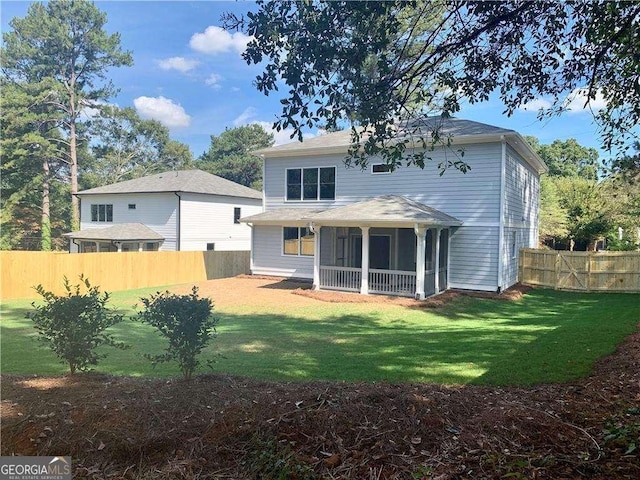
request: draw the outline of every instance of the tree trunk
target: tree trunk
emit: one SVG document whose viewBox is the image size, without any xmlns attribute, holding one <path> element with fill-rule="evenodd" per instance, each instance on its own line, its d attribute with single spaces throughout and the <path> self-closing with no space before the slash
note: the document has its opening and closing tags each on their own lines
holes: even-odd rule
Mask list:
<svg viewBox="0 0 640 480">
<path fill-rule="evenodd" d="M 70 136 L 69 140 L 70 146 L 70 172 L 71 194 L 71 203 L 72 207 L 71 218 L 71 230 L 75 231 L 80 229 L 80 221 L 79 202 L 76 195 L 78 191 L 78 171 L 77 156 L 76 133 L 76 128 L 75 119 L 72 114 L 72 118 L 70 122 Z"/>
<path fill-rule="evenodd" d="M 44 158 L 43 163 L 42 200 L 41 234 L 41 251 L 51 251 L 52 244 L 51 239 L 50 203 L 50 169 L 48 160 Z"/>
</svg>

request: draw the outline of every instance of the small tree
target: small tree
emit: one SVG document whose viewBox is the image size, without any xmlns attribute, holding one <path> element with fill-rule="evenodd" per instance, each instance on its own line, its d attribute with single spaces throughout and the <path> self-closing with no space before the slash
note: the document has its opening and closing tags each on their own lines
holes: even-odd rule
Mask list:
<svg viewBox="0 0 640 480">
<path fill-rule="evenodd" d="M 212 316 L 213 302 L 208 298 L 200 298 L 198 294 L 198 288 L 194 286 L 191 294 L 183 295 L 170 294 L 167 290 L 163 293 L 158 292 L 148 298 L 140 298 L 145 310 L 139 313 L 136 319 L 155 327 L 168 341 L 168 345 L 164 354 L 156 355 L 144 354 L 149 359 L 155 364 L 175 360 L 180 367 L 185 380 L 190 380 L 193 373 L 200 364 L 196 357 L 216 336 L 215 324 L 219 321 Z"/>
<path fill-rule="evenodd" d="M 96 347 L 107 345 L 122 349 L 129 348 L 124 343 L 115 341 L 113 337 L 105 333 L 106 329 L 122 321 L 123 316 L 106 307 L 110 294 L 100 292 L 98 287 L 91 286 L 88 279 L 80 275 L 81 284 L 71 286 L 66 275 L 63 280 L 66 295 L 59 296 L 45 289 L 41 284 L 34 288 L 43 298 L 46 304 L 42 305 L 31 304 L 35 310 L 26 314 L 33 321 L 41 340 L 65 363 L 69 365 L 70 373 L 87 370 L 105 356 L 96 353 Z M 81 285 L 85 286 L 88 291 L 81 293 Z"/>
</svg>

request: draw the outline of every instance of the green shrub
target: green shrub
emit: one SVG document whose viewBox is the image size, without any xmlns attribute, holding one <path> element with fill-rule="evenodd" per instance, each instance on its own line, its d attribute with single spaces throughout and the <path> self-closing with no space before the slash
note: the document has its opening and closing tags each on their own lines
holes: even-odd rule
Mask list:
<svg viewBox="0 0 640 480">
<path fill-rule="evenodd" d="M 122 316 L 107 308 L 109 294 L 100 292 L 98 287 L 91 286 L 88 279 L 81 275 L 80 279 L 81 283 L 72 287 L 67 277 L 63 279 L 66 295 L 59 296 L 44 289 L 42 285 L 35 287 L 36 292 L 44 298 L 44 305 L 32 304 L 34 311 L 27 313 L 27 318 L 32 320 L 41 340 L 65 363 L 69 365 L 71 375 L 78 371 L 84 371 L 97 364 L 100 358 L 105 358 L 105 354 L 99 355 L 95 351 L 98 346 L 107 345 L 122 349 L 129 348 L 124 343 L 115 341 L 113 337 L 105 333 L 106 329 L 122 321 Z M 81 284 L 86 288 L 86 292 L 81 294 Z"/>
<path fill-rule="evenodd" d="M 191 294 L 183 295 L 171 294 L 167 291 L 163 293 L 158 292 L 148 298 L 140 298 L 145 308 L 135 318 L 156 328 L 168 341 L 166 353 L 158 355 L 144 355 L 155 364 L 168 361 L 177 361 L 185 380 L 189 380 L 200 363 L 197 359 L 198 354 L 216 337 L 215 326 L 218 320 L 212 316 L 213 302 L 208 298 L 199 298 L 197 287 L 193 287 Z"/>
</svg>

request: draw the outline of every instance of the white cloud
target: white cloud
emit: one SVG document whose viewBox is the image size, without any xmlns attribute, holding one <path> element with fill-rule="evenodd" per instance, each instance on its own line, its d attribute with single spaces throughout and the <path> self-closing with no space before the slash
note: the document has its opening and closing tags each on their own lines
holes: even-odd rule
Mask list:
<svg viewBox="0 0 640 480">
<path fill-rule="evenodd" d="M 550 102 L 542 98 L 537 98 L 530 101 L 519 106 L 518 109 L 522 111 L 537 112 L 540 110 L 544 110 L 548 109 L 552 106 Z"/>
<path fill-rule="evenodd" d="M 197 60 L 189 59 L 182 57 L 173 57 L 162 60 L 158 60 L 157 62 L 161 69 L 166 70 L 176 70 L 180 72 L 185 73 L 191 70 L 196 67 L 199 63 Z"/>
<path fill-rule="evenodd" d="M 233 121 L 233 125 L 237 127 L 245 125 L 256 124 L 262 126 L 266 132 L 273 134 L 275 143 L 275 145 L 280 145 L 297 141 L 297 136 L 291 137 L 294 132 L 293 127 L 278 131 L 273 128 L 273 122 L 261 121 L 254 118 L 258 115 L 254 107 L 248 107 L 235 119 Z M 308 132 L 303 134 L 304 139 L 312 138 L 327 133 L 323 130 L 317 130 L 319 131 L 315 134 Z"/>
<path fill-rule="evenodd" d="M 602 92 L 602 90 L 598 89 L 594 98 L 589 100 L 589 104 L 585 105 L 588 99 L 588 90 L 585 88 L 576 88 L 566 98 L 564 105 L 567 110 L 573 113 L 579 113 L 585 110 L 599 111 L 607 106 L 607 101 Z"/>
<path fill-rule="evenodd" d="M 222 87 L 221 86 L 219 82 L 224 78 L 220 75 L 215 73 L 213 73 L 206 78 L 204 83 L 214 89 L 218 89 Z"/>
<path fill-rule="evenodd" d="M 195 33 L 191 38 L 189 43 L 191 48 L 199 52 L 207 54 L 216 54 L 234 51 L 241 53 L 245 50 L 247 45 L 253 38 L 241 32 L 230 33 L 222 28 L 215 26 L 208 26 L 203 33 Z"/>
<path fill-rule="evenodd" d="M 162 96 L 156 97 L 150 97 L 143 96 L 136 98 L 133 102 L 135 107 L 139 115 L 143 118 L 156 120 L 169 128 L 177 128 L 190 126 L 191 121 L 191 117 L 187 114 L 182 106 L 173 102 L 172 100 Z"/>
<path fill-rule="evenodd" d="M 249 120 L 256 118 L 256 109 L 253 107 L 248 107 L 236 118 L 233 121 L 233 125 L 236 127 L 249 124 L 253 122 Z"/>
</svg>

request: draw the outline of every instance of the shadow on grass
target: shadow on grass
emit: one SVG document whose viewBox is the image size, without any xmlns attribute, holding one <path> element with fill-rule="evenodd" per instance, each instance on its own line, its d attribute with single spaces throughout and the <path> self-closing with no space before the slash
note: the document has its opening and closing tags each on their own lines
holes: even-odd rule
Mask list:
<svg viewBox="0 0 640 480">
<path fill-rule="evenodd" d="M 423 382 L 447 384 L 529 384 L 566 381 L 589 374 L 597 358 L 612 352 L 621 341 L 637 327 L 639 295 L 591 295 L 535 290 L 516 303 L 463 297 L 441 308 L 422 311 L 399 307 L 342 313 L 341 305 L 328 307 L 329 314 L 318 317 L 311 311 L 308 319 L 300 315 L 219 313 L 219 337 L 203 352 L 202 360 L 215 359 L 214 371 L 279 381 L 309 381 L 313 380 L 387 382 Z M 141 356 L 145 353 L 158 354 L 164 349 L 165 342 L 148 325 L 127 321 L 112 329 L 116 337 L 133 346 L 128 351 L 104 350 L 109 356 L 98 365 L 98 370 L 120 375 L 149 376 L 177 376 L 180 372 L 175 364 L 161 364 L 155 369 Z M 41 345 L 36 353 L 24 348 L 30 325 L 21 324 L 3 336 L 3 371 L 15 373 L 63 373 L 65 368 Z"/>
</svg>

